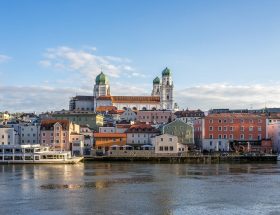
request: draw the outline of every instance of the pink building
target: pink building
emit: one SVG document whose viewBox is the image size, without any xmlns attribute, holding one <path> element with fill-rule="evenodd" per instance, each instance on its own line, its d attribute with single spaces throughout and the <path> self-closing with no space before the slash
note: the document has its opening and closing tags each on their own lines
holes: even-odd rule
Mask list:
<svg viewBox="0 0 280 215">
<path fill-rule="evenodd" d="M 40 141 L 42 145 L 52 147 L 58 150 L 70 150 L 71 148 L 72 139 L 76 140 L 77 137 L 79 141 L 80 139 L 79 131 L 80 129 L 79 125 L 75 124 L 70 121 L 66 120 L 64 120 L 44 119 L 46 120 L 42 120 L 40 129 L 41 131 Z"/>
<path fill-rule="evenodd" d="M 168 123 L 174 120 L 175 119 L 175 115 L 169 110 L 141 110 L 143 111 L 138 111 L 137 116 L 137 121 L 149 123 L 159 124 L 162 123 Z"/>
</svg>

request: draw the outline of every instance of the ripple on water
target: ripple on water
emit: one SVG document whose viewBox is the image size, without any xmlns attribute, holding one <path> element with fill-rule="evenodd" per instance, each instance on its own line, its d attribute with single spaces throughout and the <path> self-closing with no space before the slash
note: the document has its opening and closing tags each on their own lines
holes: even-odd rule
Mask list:
<svg viewBox="0 0 280 215">
<path fill-rule="evenodd" d="M 82 189 L 86 188 L 97 189 L 107 188 L 116 184 L 141 184 L 146 183 L 153 182 L 153 178 L 148 176 L 144 177 L 122 178 L 117 179 L 105 180 L 101 180 L 93 182 L 88 182 L 81 184 L 74 184 L 70 183 L 66 184 L 44 184 L 40 186 L 41 189 L 48 190 L 54 190 L 58 189 L 73 190 Z"/>
</svg>

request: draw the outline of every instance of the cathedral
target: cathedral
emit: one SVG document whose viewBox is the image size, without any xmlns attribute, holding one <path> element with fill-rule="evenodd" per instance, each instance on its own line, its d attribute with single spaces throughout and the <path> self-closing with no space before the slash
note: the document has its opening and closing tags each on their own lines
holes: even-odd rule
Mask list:
<svg viewBox="0 0 280 215">
<path fill-rule="evenodd" d="M 104 107 L 115 107 L 119 110 L 131 108 L 130 109 L 134 110 L 173 110 L 173 86 L 172 75 L 170 69 L 166 68 L 162 72 L 162 78 L 156 77 L 153 81 L 153 87 L 152 91 L 151 96 L 112 96 L 110 90 L 110 85 L 108 77 L 102 72 L 96 77 L 95 84 L 93 90 L 93 96 L 78 96 L 71 98 L 69 105 L 69 110 L 80 110 L 95 111 L 99 108 Z"/>
</svg>

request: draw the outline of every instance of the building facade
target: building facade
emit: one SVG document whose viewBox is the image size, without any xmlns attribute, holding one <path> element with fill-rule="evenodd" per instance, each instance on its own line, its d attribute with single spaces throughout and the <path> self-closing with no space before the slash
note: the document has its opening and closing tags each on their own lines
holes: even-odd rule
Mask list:
<svg viewBox="0 0 280 215">
<path fill-rule="evenodd" d="M 190 149 L 193 148 L 194 148 L 194 131 L 193 126 L 182 121 L 177 119 L 177 120 L 174 121 L 164 126 L 163 127 L 163 133 L 173 135 L 178 137 L 178 142 L 182 144 L 188 145 Z"/>
<path fill-rule="evenodd" d="M 148 123 L 161 124 L 165 124 L 170 122 L 174 120 L 175 119 L 175 115 L 173 114 L 171 110 L 144 110 L 142 111 L 138 111 L 137 116 L 137 121 Z"/>
<path fill-rule="evenodd" d="M 137 147 L 144 145 L 151 145 L 152 143 L 152 138 L 160 134 L 160 131 L 149 124 L 140 123 L 142 124 L 137 124 L 131 125 L 129 129 L 126 131 L 127 137 L 127 144 L 132 146 Z"/>
<path fill-rule="evenodd" d="M 179 143 L 178 141 L 178 137 L 173 135 L 168 134 L 164 134 L 162 135 L 156 136 L 155 139 L 154 143 L 155 151 L 156 154 L 176 154 L 189 151 L 188 150 L 188 147 L 185 145 Z"/>
<path fill-rule="evenodd" d="M 40 127 L 40 135 L 41 133 L 40 140 L 41 144 L 45 146 L 49 146 L 55 149 L 60 150 L 70 150 L 71 147 L 72 137 L 74 133 L 74 136 L 79 133 L 80 129 L 79 125 L 75 124 L 68 120 L 67 120 L 45 119 L 47 120 L 42 120 Z"/>
<path fill-rule="evenodd" d="M 62 119 L 71 121 L 76 124 L 81 125 L 86 125 L 90 127 L 90 129 L 97 131 L 100 126 L 103 126 L 104 118 L 101 114 L 96 114 L 95 112 L 89 111 L 58 111 L 54 113 L 53 112 L 52 117 L 55 119 Z"/>
<path fill-rule="evenodd" d="M 93 96 L 77 96 L 70 99 L 69 106 L 69 110 L 87 110 L 96 111 L 98 107 L 103 106 L 115 106 L 118 110 L 127 109 L 129 108 L 133 110 L 149 110 L 162 109 L 173 110 L 173 84 L 172 75 L 170 69 L 166 68 L 162 72 L 162 77 L 161 81 L 158 77 L 153 80 L 153 87 L 151 96 L 111 96 L 110 85 L 108 77 L 102 72 L 96 77 L 95 84 L 93 90 Z"/>
</svg>

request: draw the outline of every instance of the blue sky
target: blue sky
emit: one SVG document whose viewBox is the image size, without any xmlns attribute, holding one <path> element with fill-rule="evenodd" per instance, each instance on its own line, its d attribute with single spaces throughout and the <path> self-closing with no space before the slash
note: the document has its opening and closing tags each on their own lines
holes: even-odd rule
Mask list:
<svg viewBox="0 0 280 215">
<path fill-rule="evenodd" d="M 270 106 L 279 106 L 280 92 L 277 88 L 280 64 L 280 27 L 280 1 L 237 0 L 233 1 L 216 0 L 208 1 L 197 0 L 191 1 L 129 1 L 121 0 L 117 1 L 69 0 L 65 1 L 49 0 L 44 1 L 28 0 L 23 1 L 3 0 L 0 5 L 0 110 L 21 111 L 35 111 L 54 110 L 68 107 L 68 99 L 73 94 L 91 94 L 95 75 L 99 73 L 100 67 L 110 76 L 112 87 L 112 94 L 148 95 L 151 90 L 151 80 L 167 66 L 173 71 L 176 99 L 182 108 L 201 108 L 206 110 L 210 108 L 225 107 L 242 108 Z"/>
</svg>

